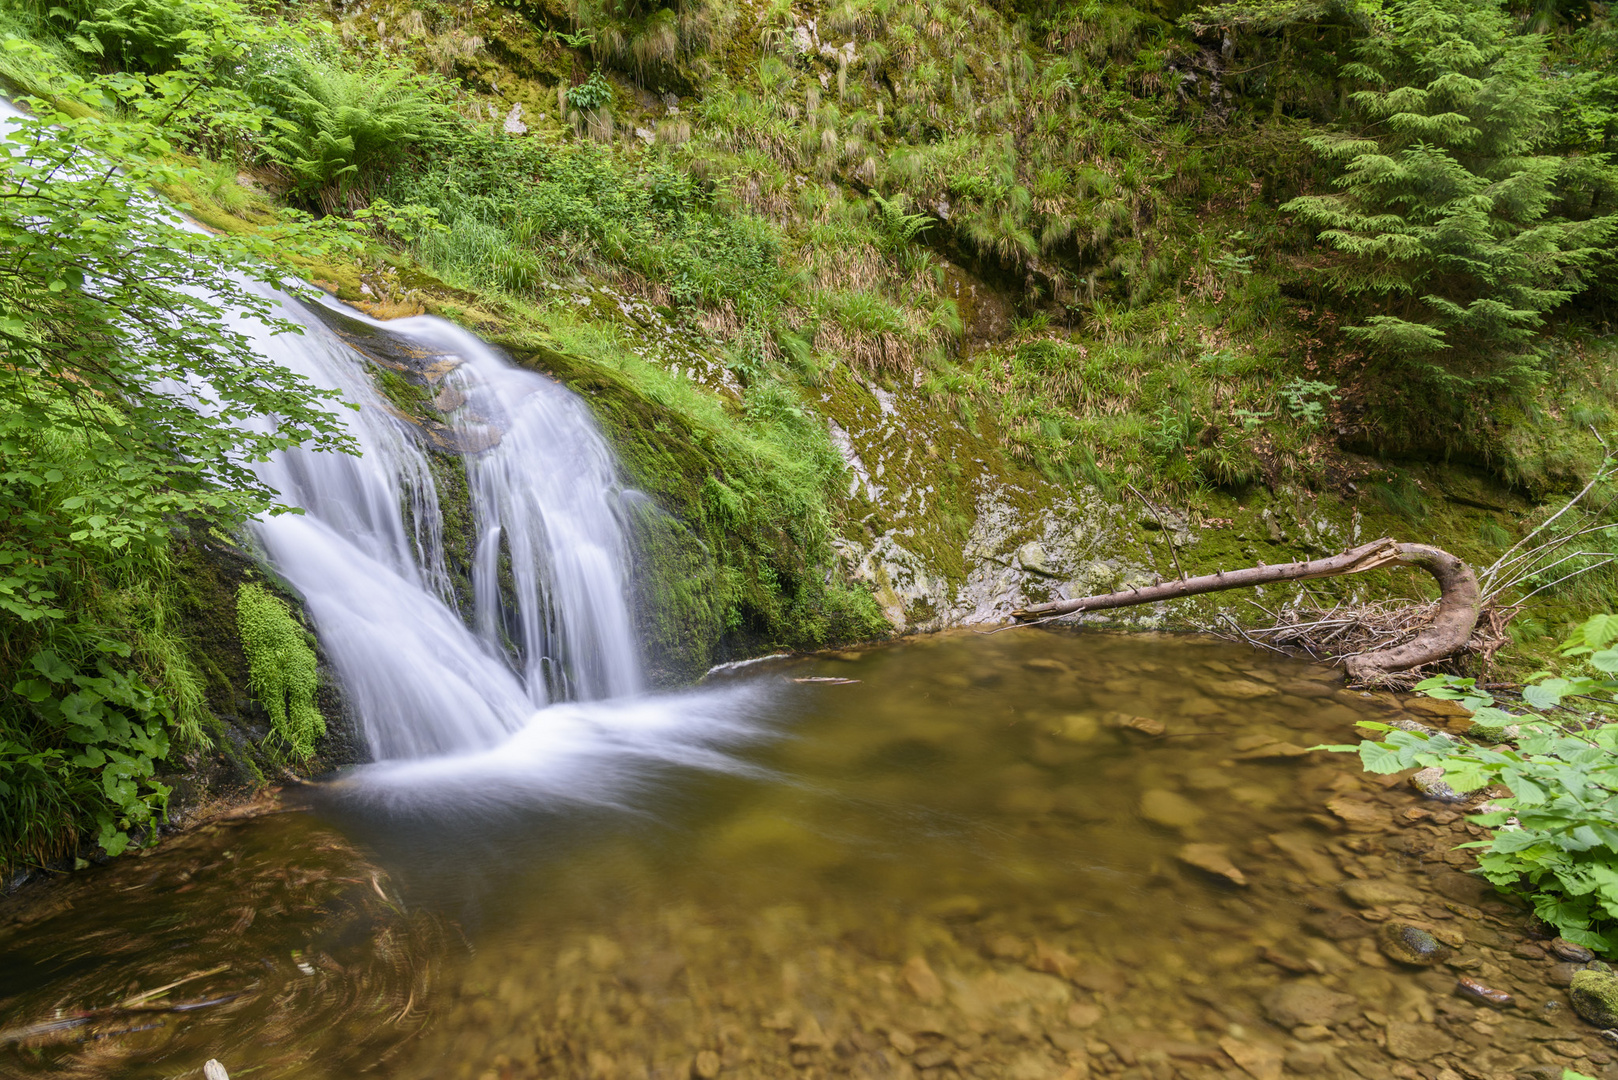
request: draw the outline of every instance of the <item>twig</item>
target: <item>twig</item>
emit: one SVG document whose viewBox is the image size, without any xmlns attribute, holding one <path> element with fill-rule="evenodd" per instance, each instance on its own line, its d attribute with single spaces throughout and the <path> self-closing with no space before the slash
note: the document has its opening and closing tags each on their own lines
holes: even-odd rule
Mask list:
<svg viewBox="0 0 1618 1080">
<path fill-rule="evenodd" d="M 1532 597 L 1565 581 L 1614 562 L 1615 558 L 1610 557 L 1592 566 L 1581 568 L 1536 589 L 1524 596 L 1520 602 L 1525 602 Z"/>
<path fill-rule="evenodd" d="M 1174 535 L 1169 529 L 1158 509 L 1139 492 L 1133 485 L 1126 482 L 1126 486 L 1142 501 L 1157 520 L 1161 529 L 1165 535 L 1169 550 L 1178 574 L 1179 580 L 1186 581 L 1186 576 L 1178 559 L 1176 546 L 1174 542 Z"/>
</svg>

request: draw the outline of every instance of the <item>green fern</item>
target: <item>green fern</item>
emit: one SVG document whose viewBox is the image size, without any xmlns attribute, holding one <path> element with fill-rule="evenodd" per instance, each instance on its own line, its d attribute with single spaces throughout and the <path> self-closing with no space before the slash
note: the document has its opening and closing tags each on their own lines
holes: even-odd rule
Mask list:
<svg viewBox="0 0 1618 1080">
<path fill-rule="evenodd" d="M 239 587 L 237 599 L 237 626 L 248 662 L 250 687 L 271 717 L 271 734 L 295 757 L 304 761 L 314 754 L 315 741 L 326 733 L 325 720 L 313 702 L 318 685 L 316 658 L 303 630 L 284 601 L 251 582 Z"/>
<path fill-rule="evenodd" d="M 450 133 L 449 111 L 440 99 L 437 82 L 400 67 L 370 64 L 348 71 L 335 62 L 304 57 L 263 78 L 266 95 L 279 117 L 279 133 L 271 138 L 266 155 L 289 172 L 297 195 L 329 212 L 350 202 L 350 196 L 368 189 L 386 161 L 396 161 L 402 149 L 436 142 Z"/>
</svg>

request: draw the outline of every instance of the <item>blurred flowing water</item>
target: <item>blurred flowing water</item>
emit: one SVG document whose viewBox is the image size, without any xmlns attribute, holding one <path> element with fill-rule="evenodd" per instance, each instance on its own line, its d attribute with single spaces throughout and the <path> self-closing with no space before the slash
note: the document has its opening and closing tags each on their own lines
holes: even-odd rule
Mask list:
<svg viewBox="0 0 1618 1080">
<path fill-rule="evenodd" d="M 1405 1031 L 1424 1034 L 1422 1065 L 1455 1059 L 1491 1076 L 1580 1044 L 1601 1051 L 1513 948 L 1523 920 L 1452 865 L 1453 846 L 1469 837 L 1409 792 L 1362 775 L 1353 757 L 1300 751 L 1343 734 L 1375 704 L 1337 689 L 1332 672 L 1199 638 L 1016 630 L 992 636 L 952 633 L 863 651 L 784 661 L 666 699 L 552 706 L 505 751 L 468 756 L 455 771 L 402 761 L 394 785 L 337 784 L 315 791 L 304 812 L 215 827 L 69 881 L 0 932 L 0 1029 L 100 1008 L 98 1024 L 0 1046 L 0 1075 L 157 1077 L 192 1075 L 209 1056 L 248 1077 L 634 1078 L 829 1076 L 1210 1078 L 1237 1075 L 1230 1054 L 1327 1077 L 1402 1075 Z M 1405 969 L 1380 957 L 1374 932 L 1386 919 L 1414 918 L 1466 941 L 1456 962 L 1519 999 L 1506 1013 L 1454 996 L 1455 969 Z M 230 1000 L 187 1013 L 117 1013 L 119 1001 L 191 976 L 157 1001 Z M 1387 882 L 1394 898 L 1363 911 L 1344 885 Z M 1187 860 L 1218 852 L 1245 876 L 1240 886 Z"/>
<path fill-rule="evenodd" d="M 627 558 L 613 459 L 585 406 L 552 380 L 509 364 L 476 338 L 441 320 L 423 317 L 389 322 L 386 332 L 409 343 L 461 402 L 449 414 L 451 428 L 486 447 L 465 457 L 476 529 L 473 611 L 456 608 L 445 566 L 437 484 L 409 423 L 376 393 L 362 356 L 319 318 L 299 305 L 285 302 L 278 313 L 302 327 L 302 335 L 271 334 L 247 324 L 263 354 L 361 407 L 344 417 L 362 453 L 361 457 L 293 450 L 265 467 L 265 478 L 306 513 L 268 518 L 255 526 L 271 563 L 305 599 L 376 759 L 391 761 L 488 750 L 509 738 L 552 700 L 592 700 L 633 694 L 640 689 L 639 659 L 629 613 Z"/>
</svg>

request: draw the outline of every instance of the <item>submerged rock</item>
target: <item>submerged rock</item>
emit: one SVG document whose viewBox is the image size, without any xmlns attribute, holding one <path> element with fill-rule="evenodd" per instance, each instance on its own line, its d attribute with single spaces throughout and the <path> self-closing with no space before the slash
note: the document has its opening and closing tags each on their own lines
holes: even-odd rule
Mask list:
<svg viewBox="0 0 1618 1080">
<path fill-rule="evenodd" d="M 1589 949 L 1560 937 L 1549 942 L 1549 949 L 1562 960 L 1580 963 L 1587 963 L 1595 958 L 1595 954 Z"/>
<path fill-rule="evenodd" d="M 1075 713 L 1061 716 L 1051 733 L 1070 742 L 1086 742 L 1095 738 L 1099 730 L 1099 723 L 1093 715 Z"/>
<path fill-rule="evenodd" d="M 1515 1000 L 1512 995 L 1489 986 L 1473 978 L 1463 976 L 1458 979 L 1456 990 L 1459 994 L 1498 1007 L 1508 1007 L 1514 1004 Z"/>
<path fill-rule="evenodd" d="M 1182 863 L 1226 880 L 1238 886 L 1247 886 L 1247 881 L 1243 872 L 1232 863 L 1227 854 L 1227 847 L 1221 844 L 1195 843 L 1182 846 L 1177 853 L 1177 857 Z"/>
<path fill-rule="evenodd" d="M 1332 990 L 1315 982 L 1297 981 L 1284 984 L 1264 999 L 1264 1010 L 1271 1020 L 1288 1029 L 1303 1027 L 1328 1027 L 1347 1020 L 1358 1010 L 1359 1000 L 1351 995 Z"/>
<path fill-rule="evenodd" d="M 1618 1027 L 1618 974 L 1593 970 L 1585 970 L 1577 973 L 1572 978 L 1569 997 L 1575 1012 L 1586 1021 L 1604 1029 Z"/>
<path fill-rule="evenodd" d="M 910 958 L 903 967 L 901 975 L 906 985 L 917 998 L 924 1003 L 933 1003 L 943 999 L 944 989 L 942 983 L 925 958 L 918 955 Z"/>
<path fill-rule="evenodd" d="M 1386 1047 L 1389 1054 L 1397 1058 L 1413 1062 L 1427 1061 L 1454 1048 L 1454 1040 L 1448 1034 L 1431 1024 L 1393 1021 L 1386 1026 Z"/>
<path fill-rule="evenodd" d="M 1383 925 L 1377 936 L 1378 946 L 1381 952 L 1390 959 L 1411 966 L 1431 966 L 1449 956 L 1452 950 L 1426 930 L 1407 924 L 1391 922 Z"/>
<path fill-rule="evenodd" d="M 1202 820 L 1205 815 L 1204 811 L 1194 803 L 1177 793 L 1164 789 L 1152 789 L 1143 793 L 1140 802 L 1140 815 L 1152 823 L 1175 829 L 1186 828 Z"/>
<path fill-rule="evenodd" d="M 1420 892 L 1397 883 L 1381 880 L 1368 879 L 1351 881 L 1343 885 L 1342 890 L 1344 896 L 1357 906 L 1365 908 L 1406 903 L 1421 903 L 1426 899 Z"/>
</svg>

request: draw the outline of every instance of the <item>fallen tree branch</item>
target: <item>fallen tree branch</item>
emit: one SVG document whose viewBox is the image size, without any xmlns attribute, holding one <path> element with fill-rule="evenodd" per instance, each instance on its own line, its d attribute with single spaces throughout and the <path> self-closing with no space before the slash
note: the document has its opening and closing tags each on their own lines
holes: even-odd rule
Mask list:
<svg viewBox="0 0 1618 1080">
<path fill-rule="evenodd" d="M 1252 567 L 1100 595 L 1035 605 L 1012 613 L 1018 621 L 1041 620 L 1069 614 L 1144 604 L 1236 588 L 1347 575 L 1394 566 L 1413 566 L 1428 571 L 1441 586 L 1441 599 L 1430 625 L 1410 642 L 1345 658 L 1344 665 L 1352 679 L 1365 682 L 1393 672 L 1402 671 L 1447 657 L 1465 645 L 1477 622 L 1481 601 L 1477 578 L 1469 566 L 1449 553 L 1428 545 L 1401 543 L 1382 538 L 1331 557 L 1279 565 Z"/>
</svg>

